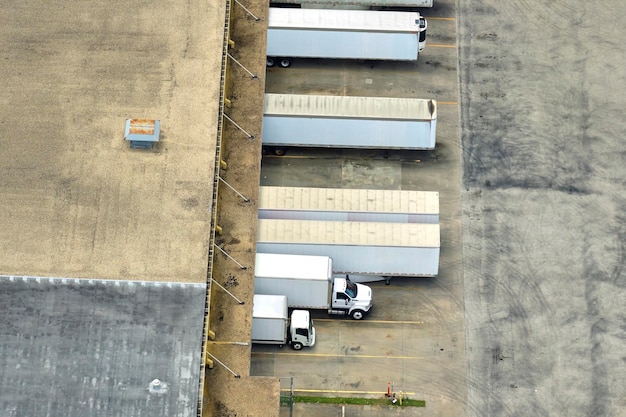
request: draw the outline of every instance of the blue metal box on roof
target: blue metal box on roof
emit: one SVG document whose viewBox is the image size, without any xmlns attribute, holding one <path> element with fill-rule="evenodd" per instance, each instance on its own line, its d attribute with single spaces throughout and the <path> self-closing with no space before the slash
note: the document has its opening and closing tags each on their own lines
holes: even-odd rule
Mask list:
<svg viewBox="0 0 626 417">
<path fill-rule="evenodd" d="M 124 136 L 126 140 L 130 142 L 130 148 L 148 149 L 152 148 L 154 144 L 159 141 L 160 129 L 160 121 L 152 119 L 126 119 Z"/>
</svg>

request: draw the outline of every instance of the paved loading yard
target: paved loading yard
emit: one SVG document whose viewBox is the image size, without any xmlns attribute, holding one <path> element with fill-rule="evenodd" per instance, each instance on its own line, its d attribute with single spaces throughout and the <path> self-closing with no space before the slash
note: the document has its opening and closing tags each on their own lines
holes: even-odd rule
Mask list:
<svg viewBox="0 0 626 417">
<path fill-rule="evenodd" d="M 443 407 L 406 411 L 406 415 L 532 416 L 541 415 L 624 416 L 624 304 L 623 246 L 625 224 L 623 126 L 624 57 L 618 18 L 625 12 L 623 3 L 611 1 L 589 4 L 571 0 L 554 2 L 461 1 L 458 15 L 463 163 L 462 178 L 447 177 L 451 188 L 462 181 L 464 305 L 468 369 L 463 384 L 468 396 L 460 414 L 447 414 Z M 404 175 L 409 157 L 404 163 L 375 160 L 364 163 L 352 153 L 293 153 L 294 159 L 264 159 L 262 182 L 298 185 L 309 182 L 317 186 L 344 179 L 347 187 L 382 177 L 384 187 L 395 186 Z M 377 80 L 375 71 L 360 79 L 362 69 L 334 66 L 335 76 L 330 78 L 331 66 L 321 63 L 292 68 L 310 73 L 305 77 L 267 77 L 272 92 L 303 86 L 309 92 L 359 93 L 355 82 L 388 83 L 385 95 L 416 90 L 397 67 Z M 284 362 L 291 359 L 278 354 L 272 363 L 265 353 L 259 355 L 260 371 L 286 372 Z M 300 415 L 341 415 L 338 407 L 299 406 Z M 321 341 L 325 333 L 334 340 L 353 344 L 355 339 L 335 332 L 329 321 L 319 323 Z M 313 381 L 320 362 L 333 362 L 331 368 L 346 358 L 316 361 L 317 368 L 297 370 L 296 380 Z M 442 384 L 424 383 L 425 390 L 450 389 L 447 398 L 463 395 L 450 379 Z M 383 415 L 387 410 L 347 408 L 346 415 Z M 429 312 L 443 323 L 453 323 L 456 317 L 448 317 L 445 310 L 435 308 Z M 424 288 L 416 298 L 428 295 L 434 306 L 443 300 L 440 294 Z M 331 169 L 329 175 L 310 177 L 310 165 Z M 379 364 L 370 379 L 382 379 Z M 338 370 L 332 382 L 338 385 L 343 381 Z M 426 60 L 441 68 L 447 66 L 439 60 Z M 441 84 L 433 83 L 429 90 L 439 92 Z M 375 304 L 382 291 L 374 289 Z M 440 114 L 440 127 L 444 126 L 445 115 Z M 420 62 L 420 73 L 429 69 Z M 428 29 L 439 27 L 430 20 Z M 428 47 L 422 58 L 434 51 Z M 420 370 L 404 370 L 415 373 L 418 379 Z M 345 381 L 354 382 L 352 373 Z M 384 337 L 388 330 L 374 337 Z"/>
<path fill-rule="evenodd" d="M 626 59 L 621 18 L 626 11 L 626 3 L 619 1 L 582 2 L 573 0 L 542 2 L 508 2 L 461 0 L 460 5 L 460 67 L 462 122 L 464 156 L 463 197 L 465 298 L 468 353 L 468 415 L 473 416 L 525 416 L 548 415 L 620 417 L 626 415 L 625 311 L 626 293 L 624 246 L 626 234 L 626 170 L 623 133 L 626 127 L 623 115 Z"/>
<path fill-rule="evenodd" d="M 436 279 L 394 279 L 389 287 L 380 282 L 373 284 L 373 311 L 365 320 L 359 322 L 317 314 L 315 321 L 318 333 L 316 347 L 296 352 L 260 346 L 253 349 L 251 372 L 262 375 L 293 376 L 296 391 L 315 395 L 381 397 L 389 382 L 393 382 L 395 390 L 409 392 L 411 398 L 427 400 L 427 409 L 405 409 L 401 415 L 463 416 L 466 400 L 465 377 L 465 334 L 463 316 L 463 289 L 461 255 L 460 192 L 456 179 L 460 178 L 456 62 L 454 9 L 439 7 L 436 18 L 429 20 L 429 42 L 440 46 L 426 47 L 417 64 L 399 63 L 365 63 L 321 60 L 297 61 L 288 69 L 275 68 L 268 71 L 266 90 L 275 93 L 343 94 L 357 96 L 432 98 L 438 100 L 437 145 L 434 152 L 327 150 L 306 150 L 290 149 L 284 157 L 265 156 L 262 163 L 261 185 L 396 189 L 439 191 L 441 204 L 441 270 Z M 306 416 L 341 415 L 340 407 L 299 405 L 295 409 L 295 415 Z M 348 406 L 345 415 L 379 416 L 396 414 L 395 409 Z"/>
</svg>

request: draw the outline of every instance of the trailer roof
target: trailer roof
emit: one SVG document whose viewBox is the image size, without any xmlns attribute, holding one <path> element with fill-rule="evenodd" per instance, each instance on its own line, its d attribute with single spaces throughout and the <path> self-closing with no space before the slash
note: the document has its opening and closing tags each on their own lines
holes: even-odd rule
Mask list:
<svg viewBox="0 0 626 417">
<path fill-rule="evenodd" d="M 296 279 L 313 280 L 328 281 L 332 272 L 332 262 L 330 258 L 326 256 L 319 256 L 297 255 L 256 253 L 255 266 L 255 277 L 287 278 Z"/>
<path fill-rule="evenodd" d="M 297 28 L 306 29 L 315 29 L 357 31 L 362 30 L 372 31 L 417 33 L 425 29 L 420 29 L 419 22 L 421 15 L 417 12 L 406 12 L 359 10 L 314 9 L 278 8 L 269 7 L 268 29 L 293 29 Z"/>
<path fill-rule="evenodd" d="M 287 297 L 283 295 L 253 295 L 253 318 L 275 318 L 288 319 L 288 308 Z"/>
<path fill-rule="evenodd" d="M 284 210 L 305 210 L 355 212 L 424 214 L 439 214 L 439 192 L 426 191 L 390 190 L 351 189 L 300 187 L 261 186 L 259 196 L 259 209 Z"/>
<path fill-rule="evenodd" d="M 347 245 L 361 245 L 399 247 L 440 247 L 440 229 L 438 224 L 416 224 L 394 223 L 325 221 L 292 220 L 258 219 L 258 227 L 257 242 L 272 243 Z"/>
<path fill-rule="evenodd" d="M 319 117 L 348 118 L 393 119 L 420 120 L 437 120 L 437 105 L 435 100 L 429 99 L 374 97 L 346 96 L 306 95 L 292 94 L 278 94 L 266 93 L 264 101 L 264 116 L 296 116 Z"/>
</svg>

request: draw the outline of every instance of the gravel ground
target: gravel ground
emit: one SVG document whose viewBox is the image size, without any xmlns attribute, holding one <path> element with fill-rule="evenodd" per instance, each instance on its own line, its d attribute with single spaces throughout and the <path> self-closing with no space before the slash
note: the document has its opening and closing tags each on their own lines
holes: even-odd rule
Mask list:
<svg viewBox="0 0 626 417">
<path fill-rule="evenodd" d="M 242 131 L 225 119 L 221 158 L 227 165 L 219 175 L 230 186 L 220 183 L 218 201 L 218 224 L 222 229 L 222 234 L 217 236 L 215 243 L 238 263 L 231 260 L 216 249 L 213 264 L 213 278 L 245 304 L 240 304 L 219 287 L 213 284 L 211 294 L 210 327 L 217 337 L 208 343 L 208 351 L 236 373 L 236 377 L 218 363 L 206 373 L 203 415 L 221 417 L 250 416 L 278 416 L 279 392 L 278 378 L 249 377 L 251 316 L 253 289 L 253 273 L 256 237 L 257 200 L 260 174 L 261 142 L 260 135 L 263 105 L 265 66 L 265 43 L 267 4 L 248 8 L 261 20 L 257 21 L 245 12 L 240 5 L 233 2 L 230 37 L 235 43 L 229 52 L 245 69 L 230 60 L 226 96 L 231 102 L 231 107 L 225 109 L 225 114 L 247 132 Z"/>
</svg>

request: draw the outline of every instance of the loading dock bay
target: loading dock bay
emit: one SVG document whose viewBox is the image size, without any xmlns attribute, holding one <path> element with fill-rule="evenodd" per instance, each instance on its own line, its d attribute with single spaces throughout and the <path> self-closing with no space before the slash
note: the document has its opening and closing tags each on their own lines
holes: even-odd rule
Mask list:
<svg viewBox="0 0 626 417">
<path fill-rule="evenodd" d="M 465 339 L 461 259 L 460 189 L 460 157 L 458 121 L 455 18 L 445 17 L 429 19 L 429 43 L 416 64 L 381 62 L 376 63 L 314 60 L 298 60 L 288 69 L 270 68 L 266 76 L 266 93 L 315 94 L 420 98 L 438 100 L 439 107 L 437 146 L 434 151 L 397 151 L 304 149 L 290 148 L 285 156 L 265 155 L 262 162 L 261 185 L 391 189 L 436 191 L 440 193 L 442 235 L 440 276 L 433 279 L 394 279 L 388 287 L 382 282 L 372 283 L 374 307 L 370 315 L 360 322 L 313 313 L 318 335 L 316 347 L 297 352 L 270 346 L 253 346 L 251 374 L 284 377 L 293 376 L 296 392 L 335 396 L 382 396 L 391 381 L 395 391 L 406 391 L 411 398 L 426 400 L 429 410 L 438 409 L 438 415 L 462 416 L 465 402 Z M 312 415 L 313 409 L 302 415 Z"/>
</svg>

